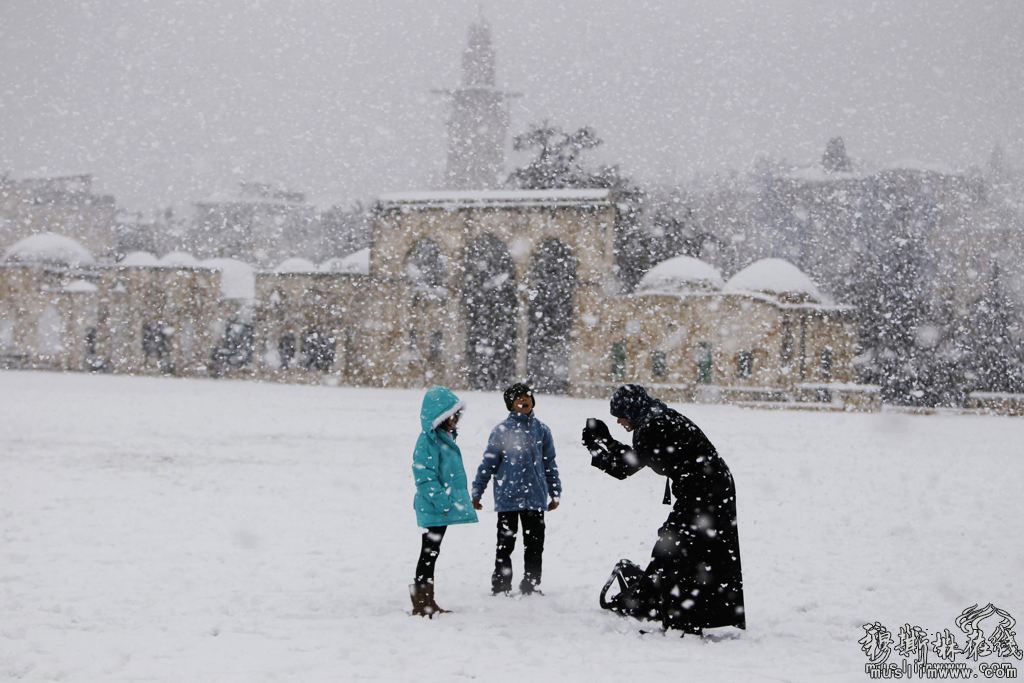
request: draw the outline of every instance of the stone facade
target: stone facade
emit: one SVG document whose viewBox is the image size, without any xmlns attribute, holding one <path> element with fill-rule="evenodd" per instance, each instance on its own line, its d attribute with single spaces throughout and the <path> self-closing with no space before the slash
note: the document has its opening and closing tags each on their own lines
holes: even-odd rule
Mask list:
<svg viewBox="0 0 1024 683">
<path fill-rule="evenodd" d="M 119 239 L 116 204 L 113 196 L 94 194 L 91 175 L 62 177 L 15 179 L 0 175 L 0 245 L 7 246 L 30 235 L 51 232 L 67 236 L 88 245 L 95 256 L 113 255 Z"/>
<path fill-rule="evenodd" d="M 264 183 L 241 183 L 236 197 L 217 199 L 196 203 L 194 220 L 187 241 L 200 257 L 216 257 L 240 259 L 259 267 L 270 267 L 287 257 L 298 256 L 310 258 L 319 253 L 322 247 L 323 237 L 317 208 L 307 203 L 304 193 L 279 189 Z"/>
<path fill-rule="evenodd" d="M 84 370 L 248 377 L 293 382 L 323 382 L 372 386 L 420 387 L 436 383 L 462 388 L 494 389 L 524 378 L 547 392 L 603 397 L 618 382 L 649 384 L 670 400 L 797 401 L 843 405 L 842 397 L 851 392 L 854 337 L 849 309 L 830 304 L 809 281 L 792 291 L 748 290 L 721 284 L 672 282 L 672 290 L 643 284 L 633 294 L 622 295 L 614 272 L 613 233 L 618 207 L 608 190 L 424 193 L 383 196 L 375 212 L 373 245 L 360 263 L 292 261 L 293 269 L 256 272 L 254 289 L 240 295 L 230 281 L 238 262 L 140 259 L 120 265 L 9 263 L 0 268 L 0 336 L 9 365 Z M 39 349 L 50 327 L 61 341 Z"/>
<path fill-rule="evenodd" d="M 80 371 L 107 371 L 132 374 L 160 373 L 188 375 L 205 374 L 217 322 L 221 317 L 218 271 L 199 268 L 122 267 L 93 265 L 82 267 L 30 264 L 18 265 L 0 264 L 0 352 L 5 366 Z"/>
</svg>

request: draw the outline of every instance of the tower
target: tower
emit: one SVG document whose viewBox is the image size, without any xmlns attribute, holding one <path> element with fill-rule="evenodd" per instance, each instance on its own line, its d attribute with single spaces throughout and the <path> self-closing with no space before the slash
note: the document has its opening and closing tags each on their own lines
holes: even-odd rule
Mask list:
<svg viewBox="0 0 1024 683">
<path fill-rule="evenodd" d="M 457 89 L 434 91 L 450 99 L 450 111 L 447 123 L 448 151 L 444 185 L 450 189 L 486 189 L 501 186 L 505 169 L 505 146 L 509 123 L 507 100 L 520 94 L 501 91 L 496 87 L 495 70 L 495 52 L 492 44 L 490 26 L 482 18 L 469 26 L 468 43 L 462 57 L 462 83 Z"/>
</svg>

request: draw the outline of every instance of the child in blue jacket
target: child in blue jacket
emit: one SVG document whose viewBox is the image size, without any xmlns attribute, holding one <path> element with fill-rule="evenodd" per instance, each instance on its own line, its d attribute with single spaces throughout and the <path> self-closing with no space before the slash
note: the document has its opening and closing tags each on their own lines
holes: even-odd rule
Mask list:
<svg viewBox="0 0 1024 683">
<path fill-rule="evenodd" d="M 456 443 L 457 426 L 464 403 L 447 387 L 434 386 L 427 391 L 423 399 L 420 415 L 421 429 L 414 452 L 412 469 L 417 491 L 413 503 L 418 525 L 426 530 L 422 537 L 420 554 L 417 562 L 414 583 L 409 586 L 414 615 L 431 617 L 437 613 L 448 612 L 436 605 L 434 588 L 434 568 L 447 527 L 452 524 L 473 523 L 478 520 L 469 496 L 466 475 L 459 447 Z"/>
<path fill-rule="evenodd" d="M 495 509 L 498 514 L 495 567 L 491 582 L 493 594 L 508 594 L 511 589 L 513 574 L 511 560 L 520 521 L 523 529 L 524 574 L 519 586 L 522 595 L 532 594 L 541 582 L 545 525 L 544 512 L 558 508 L 561 492 L 561 484 L 555 459 L 555 450 L 550 429 L 534 415 L 535 398 L 530 387 L 517 382 L 504 391 L 504 401 L 510 413 L 507 418 L 492 430 L 487 447 L 472 486 L 472 504 L 478 510 L 482 509 L 481 498 L 490 480 L 494 478 Z"/>
</svg>

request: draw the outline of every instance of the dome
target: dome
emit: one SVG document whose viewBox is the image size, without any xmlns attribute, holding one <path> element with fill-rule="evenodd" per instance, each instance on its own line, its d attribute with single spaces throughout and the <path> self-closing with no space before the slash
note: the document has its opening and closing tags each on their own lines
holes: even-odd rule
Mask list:
<svg viewBox="0 0 1024 683">
<path fill-rule="evenodd" d="M 67 266 L 75 266 L 93 264 L 95 260 L 89 251 L 77 240 L 53 233 L 45 232 L 26 237 L 13 245 L 4 253 L 4 261 L 11 263 L 62 265 Z"/>
<path fill-rule="evenodd" d="M 370 248 L 365 248 L 346 256 L 330 259 L 321 264 L 319 270 L 325 272 L 369 275 Z"/>
<path fill-rule="evenodd" d="M 221 294 L 226 299 L 232 299 L 251 300 L 255 299 L 255 273 L 253 267 L 239 260 L 227 258 L 214 258 L 203 261 L 200 266 L 221 271 Z"/>
<path fill-rule="evenodd" d="M 678 256 L 659 263 L 646 273 L 637 286 L 637 293 L 680 293 L 688 291 L 708 291 L 722 289 L 724 282 L 722 276 L 714 266 L 695 258 L 686 256 Z"/>
<path fill-rule="evenodd" d="M 80 279 L 69 282 L 63 289 L 64 292 L 71 293 L 78 293 L 89 294 L 98 292 L 98 287 L 94 284 Z"/>
<path fill-rule="evenodd" d="M 134 266 L 138 267 L 145 266 L 158 266 L 160 263 L 156 256 L 151 253 L 142 251 L 135 251 L 127 254 L 117 265 L 122 266 Z"/>
<path fill-rule="evenodd" d="M 189 253 L 181 251 L 173 251 L 163 256 L 159 262 L 161 266 L 178 267 L 196 267 L 200 265 L 197 259 Z"/>
<path fill-rule="evenodd" d="M 297 257 L 293 257 L 287 259 L 279 264 L 273 271 L 277 273 L 305 273 L 316 272 L 317 268 L 315 264 L 307 259 Z"/>
<path fill-rule="evenodd" d="M 819 303 L 832 303 L 820 291 L 815 283 L 805 274 L 790 262 L 777 258 L 767 258 L 755 262 L 740 271 L 727 281 L 723 291 L 730 293 L 751 292 L 759 292 L 774 295 L 795 295 Z"/>
</svg>

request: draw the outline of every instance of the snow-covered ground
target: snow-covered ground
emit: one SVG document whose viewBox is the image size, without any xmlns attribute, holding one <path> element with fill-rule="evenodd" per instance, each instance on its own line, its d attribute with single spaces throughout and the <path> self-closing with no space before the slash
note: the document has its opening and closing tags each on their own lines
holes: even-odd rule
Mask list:
<svg viewBox="0 0 1024 683">
<path fill-rule="evenodd" d="M 411 450 L 417 434 L 420 391 L 288 386 L 237 382 L 3 372 L 0 386 L 0 678 L 79 681 L 309 681 L 378 680 L 388 681 L 865 680 L 862 624 L 879 620 L 894 633 L 905 624 L 957 633 L 953 620 L 966 606 L 991 603 L 1024 618 L 1024 512 L 1020 493 L 1024 462 L 1024 420 L 1011 418 L 757 411 L 709 405 L 678 406 L 707 431 L 735 474 L 749 629 L 698 639 L 639 633 L 638 624 L 599 610 L 596 596 L 615 561 L 626 556 L 644 565 L 667 508 L 662 505 L 663 480 L 646 471 L 620 483 L 591 468 L 578 436 L 587 415 L 607 416 L 606 403 L 540 395 L 536 413 L 553 428 L 565 491 L 563 505 L 549 516 L 542 597 L 510 598 L 489 596 L 495 516 L 487 509 L 478 524 L 449 529 L 437 570 L 438 602 L 455 612 L 433 621 L 410 617 L 407 591 L 420 540 L 412 509 Z M 472 475 L 491 427 L 505 414 L 498 394 L 466 392 L 468 407 L 459 440 Z"/>
</svg>

